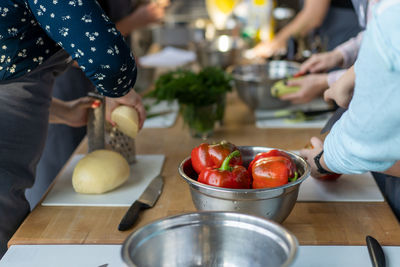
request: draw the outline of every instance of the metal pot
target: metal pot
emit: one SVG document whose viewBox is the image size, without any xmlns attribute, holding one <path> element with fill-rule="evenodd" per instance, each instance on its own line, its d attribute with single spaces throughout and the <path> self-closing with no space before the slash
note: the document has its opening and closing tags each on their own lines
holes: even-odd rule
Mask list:
<svg viewBox="0 0 400 267">
<path fill-rule="evenodd" d="M 193 170 L 190 157 L 183 160 L 179 167 L 179 172 L 181 176 L 189 185 L 193 202 L 195 206 L 198 210 L 231 211 L 235 211 L 259 216 L 279 222 L 283 222 L 291 212 L 297 200 L 300 185 L 310 174 L 310 166 L 303 158 L 291 152 L 285 151 L 292 157 L 299 171 L 299 178 L 298 180 L 279 187 L 259 189 L 231 189 L 212 186 L 198 182 L 196 172 Z M 264 147 L 242 146 L 238 147 L 242 156 L 244 166 L 248 166 L 251 160 L 260 152 L 267 152 L 273 148 Z"/>
<path fill-rule="evenodd" d="M 272 96 L 270 91 L 273 84 L 280 80 L 293 75 L 299 70 L 299 63 L 281 60 L 273 60 L 263 64 L 252 64 L 235 66 L 232 71 L 235 87 L 241 100 L 245 102 L 250 109 L 274 109 L 286 107 L 290 104 L 288 101 L 283 101 Z"/>
<path fill-rule="evenodd" d="M 257 217 L 238 213 L 222 212 L 201 212 L 199 213 L 191 213 L 165 218 L 145 226 L 130 235 L 125 241 L 122 248 L 122 258 L 128 266 L 150 267 L 157 266 L 217 266 L 268 267 L 289 266 L 295 258 L 297 251 L 298 243 L 295 236 L 279 225 L 270 221 Z"/>
</svg>

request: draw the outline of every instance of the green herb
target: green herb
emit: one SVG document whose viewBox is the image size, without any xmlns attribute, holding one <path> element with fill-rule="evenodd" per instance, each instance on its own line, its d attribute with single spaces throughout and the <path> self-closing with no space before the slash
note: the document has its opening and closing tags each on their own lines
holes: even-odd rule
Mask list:
<svg viewBox="0 0 400 267">
<path fill-rule="evenodd" d="M 227 92 L 232 90 L 232 78 L 221 69 L 217 67 L 206 67 L 198 73 L 186 70 L 179 70 L 166 73 L 160 76 L 155 83 L 155 89 L 147 95 L 153 97 L 159 100 L 165 100 L 172 101 L 177 99 L 180 104 L 184 104 L 198 106 L 203 106 L 218 103 L 225 94 Z"/>
</svg>

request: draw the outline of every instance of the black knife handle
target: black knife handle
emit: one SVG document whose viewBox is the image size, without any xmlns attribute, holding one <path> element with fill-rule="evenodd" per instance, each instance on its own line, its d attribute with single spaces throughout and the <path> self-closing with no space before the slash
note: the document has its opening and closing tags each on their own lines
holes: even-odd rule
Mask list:
<svg viewBox="0 0 400 267">
<path fill-rule="evenodd" d="M 378 241 L 374 238 L 370 236 L 366 236 L 366 241 L 369 253 L 373 267 L 385 267 L 386 265 L 385 256 L 382 248 Z"/>
<path fill-rule="evenodd" d="M 135 201 L 130 207 L 123 218 L 122 219 L 118 227 L 118 230 L 121 231 L 125 231 L 129 229 L 133 226 L 137 219 L 141 210 L 148 208 L 148 205 L 142 203 L 138 201 Z"/>
</svg>

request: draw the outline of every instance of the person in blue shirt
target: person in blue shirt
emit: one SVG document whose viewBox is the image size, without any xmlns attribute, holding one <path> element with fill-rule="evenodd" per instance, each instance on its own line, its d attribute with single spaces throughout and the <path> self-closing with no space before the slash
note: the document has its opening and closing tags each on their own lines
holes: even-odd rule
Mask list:
<svg viewBox="0 0 400 267">
<path fill-rule="evenodd" d="M 52 98 L 51 92 L 55 77 L 75 61 L 100 94 L 104 95 L 109 106 L 114 108 L 121 104 L 132 106 L 138 111 L 141 127 L 145 118 L 145 111 L 139 95 L 132 88 L 136 80 L 137 72 L 135 61 L 130 49 L 119 32 L 95 0 L 71 0 L 67 1 L 55 0 L 44 1 L 38 0 L 3 0 L 0 4 L 0 126 L 1 130 L 0 137 L 0 257 L 7 250 L 7 242 L 29 212 L 29 205 L 24 195 L 25 189 L 33 185 L 35 174 L 35 169 L 44 145 L 49 120 L 66 123 L 72 126 L 83 125 L 88 106 L 94 101 L 86 98 L 71 102 L 64 102 Z M 106 112 L 106 118 L 110 121 L 112 108 Z"/>
<path fill-rule="evenodd" d="M 400 107 L 399 103 L 400 95 L 400 17 L 400 0 L 383 0 L 373 8 L 371 20 L 367 26 L 354 68 L 350 68 L 334 85 L 325 92 L 325 98 L 335 100 L 339 105 L 348 109 L 336 123 L 323 142 L 315 137 L 310 140 L 315 148 L 302 151 L 302 155 L 306 157 L 312 168 L 312 173 L 314 177 L 318 178 L 324 170 L 337 173 L 357 174 L 372 171 L 378 183 L 387 183 L 380 186 L 398 218 L 400 219 L 400 119 Z M 320 158 L 315 155 L 322 155 Z"/>
</svg>

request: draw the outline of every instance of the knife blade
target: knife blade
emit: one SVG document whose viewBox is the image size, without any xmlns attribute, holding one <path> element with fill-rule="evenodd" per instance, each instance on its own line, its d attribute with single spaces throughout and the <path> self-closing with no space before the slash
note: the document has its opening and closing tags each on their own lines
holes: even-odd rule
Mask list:
<svg viewBox="0 0 400 267">
<path fill-rule="evenodd" d="M 374 238 L 370 236 L 366 236 L 366 241 L 368 249 L 368 250 L 372 264 L 373 267 L 385 267 L 386 265 L 385 256 L 382 248 L 378 241 Z"/>
<path fill-rule="evenodd" d="M 332 108 L 328 109 L 312 110 L 308 111 L 296 110 L 291 111 L 289 110 L 285 110 L 274 112 L 274 114 L 272 115 L 261 116 L 257 116 L 256 120 L 270 120 L 277 119 L 292 118 L 296 118 L 300 116 L 310 117 L 320 115 L 327 113 L 332 112 L 336 110 L 335 108 Z"/>
<path fill-rule="evenodd" d="M 160 195 L 162 191 L 163 187 L 163 180 L 162 175 L 158 175 L 152 180 L 145 190 L 141 195 L 130 207 L 122 219 L 118 227 L 118 231 L 125 231 L 129 229 L 133 226 L 137 219 L 141 210 L 150 208 L 154 206 Z"/>
<path fill-rule="evenodd" d="M 331 130 L 331 129 L 336 122 L 337 121 L 340 119 L 343 114 L 347 109 L 339 107 L 335 112 L 329 119 L 322 129 L 320 133 L 323 134 Z"/>
</svg>

